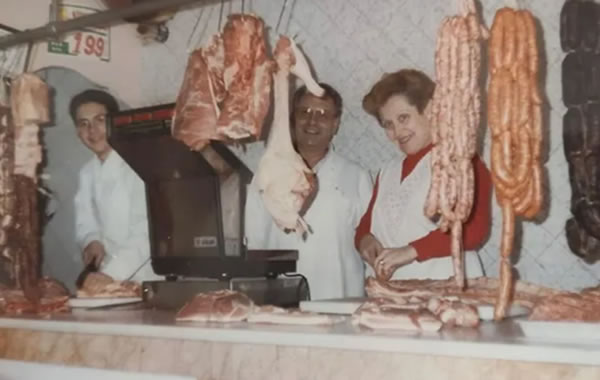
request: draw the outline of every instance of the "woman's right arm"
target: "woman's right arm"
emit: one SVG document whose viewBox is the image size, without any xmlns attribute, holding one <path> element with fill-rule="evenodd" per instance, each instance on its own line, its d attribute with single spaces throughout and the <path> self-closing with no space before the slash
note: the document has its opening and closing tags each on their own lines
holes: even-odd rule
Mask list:
<svg viewBox="0 0 600 380">
<path fill-rule="evenodd" d="M 379 175 L 377 177 L 370 201 L 367 209 L 355 231 L 355 246 L 365 261 L 372 265 L 377 256 L 383 248 L 379 242 L 371 232 L 371 228 L 372 214 L 378 191 L 379 179 Z"/>
</svg>

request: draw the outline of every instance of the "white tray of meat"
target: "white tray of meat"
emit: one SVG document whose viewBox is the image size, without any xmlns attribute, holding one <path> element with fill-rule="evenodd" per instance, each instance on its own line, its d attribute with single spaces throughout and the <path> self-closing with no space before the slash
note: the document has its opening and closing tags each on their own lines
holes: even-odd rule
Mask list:
<svg viewBox="0 0 600 380">
<path fill-rule="evenodd" d="M 142 301 L 142 297 L 128 297 L 112 298 L 104 297 L 106 298 L 98 297 L 86 297 L 84 298 L 70 298 L 68 302 L 70 307 L 75 308 L 92 308 L 113 305 L 127 304 Z"/>
</svg>

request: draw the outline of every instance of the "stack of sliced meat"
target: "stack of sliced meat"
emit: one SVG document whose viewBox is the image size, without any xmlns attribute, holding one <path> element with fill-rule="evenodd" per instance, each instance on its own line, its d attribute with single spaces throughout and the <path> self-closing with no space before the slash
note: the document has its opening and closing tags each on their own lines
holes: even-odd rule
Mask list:
<svg viewBox="0 0 600 380">
<path fill-rule="evenodd" d="M 530 320 L 545 321 L 560 321 L 583 322 L 600 322 L 600 290 L 597 288 L 586 289 L 579 293 L 564 293 L 544 298 L 536 304 L 529 317 Z"/>
<path fill-rule="evenodd" d="M 132 297 L 140 297 L 142 292 L 140 284 L 130 281 L 116 281 L 111 277 L 103 273 L 97 272 L 88 274 L 83 283 L 81 289 L 78 289 L 77 293 L 77 297 L 81 298 L 85 298 L 89 297 L 94 298 L 109 298 Z"/>
<path fill-rule="evenodd" d="M 492 138 L 491 147 L 491 157 L 492 175 L 497 201 L 502 209 L 503 223 L 501 247 L 500 273 L 501 287 L 495 310 L 495 318 L 499 320 L 504 317 L 509 303 L 512 285 L 512 265 L 509 259 L 513 250 L 515 220 L 516 216 L 532 219 L 539 213 L 543 200 L 542 167 L 540 152 L 542 144 L 542 103 L 538 81 L 539 63 L 535 21 L 531 13 L 526 10 L 514 10 L 510 8 L 502 8 L 496 13 L 491 32 L 489 51 L 490 78 L 488 100 L 488 123 Z"/>
<path fill-rule="evenodd" d="M 30 302 L 25 296 L 22 290 L 17 289 L 13 289 L 0 285 L 0 314 L 11 315 L 16 315 L 29 313 L 48 314 L 63 312 L 68 312 L 70 309 L 68 305 L 69 294 L 67 289 L 60 283 L 50 278 L 44 277 L 38 282 L 37 287 L 40 292 L 40 299 L 37 304 Z"/>
<path fill-rule="evenodd" d="M 600 35 L 597 25 L 600 21 L 600 5 L 591 1 L 576 1 L 570 0 L 565 2 L 561 14 L 560 36 L 562 49 L 568 53 L 562 64 L 563 102 L 568 108 L 563 121 L 563 134 L 564 152 L 569 165 L 569 177 L 572 191 L 571 202 L 571 211 L 574 215 L 566 222 L 566 233 L 568 244 L 572 252 L 590 262 L 600 259 L 600 103 L 600 50 L 598 46 Z"/>
<path fill-rule="evenodd" d="M 456 285 L 453 279 L 443 280 L 396 280 L 385 282 L 369 277 L 366 282 L 366 291 L 369 297 L 377 298 L 400 299 L 402 303 L 414 297 L 423 299 L 456 297 L 464 303 L 472 305 L 491 305 L 495 303 L 501 283 L 497 278 L 482 277 L 467 279 L 467 289 L 463 290 Z M 548 297 L 565 294 L 565 292 L 521 281 L 516 281 L 511 300 L 513 304 L 530 309 L 542 300 Z"/>
<path fill-rule="evenodd" d="M 194 150 L 201 150 L 211 140 L 236 140 L 259 136 L 270 105 L 271 77 L 273 63 L 267 54 L 264 30 L 264 22 L 258 17 L 247 14 L 230 15 L 222 34 L 214 35 L 206 47 L 196 50 L 190 55 L 181 88 L 177 99 L 172 128 L 172 135 Z"/>
<path fill-rule="evenodd" d="M 476 151 L 478 129 L 480 122 L 481 100 L 481 46 L 483 39 L 487 37 L 487 32 L 479 21 L 473 0 L 462 0 L 464 15 L 445 18 L 439 31 L 436 50 L 436 87 L 432 101 L 430 119 L 433 129 L 432 172 L 432 181 L 425 207 L 425 214 L 431 218 L 440 214 L 440 227 L 444 232 L 451 228 L 452 240 L 452 250 L 455 278 L 459 286 L 464 286 L 464 254 L 462 246 L 462 224 L 470 217 L 474 196 L 474 172 L 472 161 Z"/>
<path fill-rule="evenodd" d="M 478 327 L 480 320 L 477 309 L 472 305 L 465 303 L 454 297 L 427 297 L 411 296 L 404 298 L 400 297 L 390 298 L 373 298 L 364 303 L 353 315 L 353 324 L 367 327 L 373 329 L 385 329 L 419 331 L 437 331 L 444 326 L 451 327 L 457 326 L 464 327 Z"/>
<path fill-rule="evenodd" d="M 274 53 L 277 64 L 277 69 L 274 75 L 274 91 L 275 103 L 274 118 L 269 137 L 266 150 L 259 163 L 258 169 L 252 183 L 260 192 L 266 208 L 280 228 L 295 231 L 301 235 L 310 230 L 299 213 L 312 190 L 314 185 L 314 173 L 307 166 L 302 158 L 295 150 L 292 143 L 289 120 L 289 73 L 294 74 L 306 84 L 308 91 L 317 96 L 323 96 L 323 90 L 312 77 L 306 60 L 293 41 L 286 37 L 282 36 L 277 43 Z"/>
<path fill-rule="evenodd" d="M 269 305 L 261 306 L 255 305 L 253 301 L 244 294 L 236 291 L 226 290 L 220 290 L 211 292 L 200 293 L 180 309 L 176 316 L 176 321 L 213 322 L 227 323 L 236 322 L 262 323 L 275 324 L 308 325 L 328 325 L 340 322 L 339 318 L 312 313 L 285 309 Z"/>
</svg>

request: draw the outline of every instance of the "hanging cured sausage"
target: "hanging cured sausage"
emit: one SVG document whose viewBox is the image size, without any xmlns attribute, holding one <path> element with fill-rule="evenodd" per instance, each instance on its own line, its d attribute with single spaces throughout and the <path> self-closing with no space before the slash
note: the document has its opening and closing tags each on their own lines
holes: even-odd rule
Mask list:
<svg viewBox="0 0 600 380">
<path fill-rule="evenodd" d="M 440 214 L 440 228 L 444 231 L 451 230 L 452 240 L 451 245 L 455 278 L 458 286 L 462 288 L 465 282 L 464 267 L 464 253 L 462 243 L 463 225 L 470 216 L 474 198 L 474 171 L 472 162 L 476 149 L 481 110 L 481 89 L 480 85 L 481 73 L 481 45 L 488 33 L 479 20 L 473 0 L 461 0 L 462 15 L 444 18 L 438 34 L 435 58 L 436 74 L 436 86 L 429 116 L 433 131 L 432 168 L 432 180 L 425 206 L 424 214 L 431 218 Z"/>
<path fill-rule="evenodd" d="M 600 256 L 600 65 L 599 34 L 600 10 L 599 5 L 591 1 L 576 1 L 570 0 L 565 2 L 561 12 L 560 23 L 561 48 L 568 54 L 563 60 L 562 69 L 563 101 L 568 108 L 563 119 L 563 136 L 564 152 L 569 168 L 569 179 L 572 191 L 571 200 L 571 211 L 573 215 L 566 223 L 566 235 L 569 247 L 572 252 L 590 262 L 596 261 Z"/>
<path fill-rule="evenodd" d="M 501 207 L 503 220 L 502 227 L 499 293 L 495 309 L 495 320 L 504 318 L 513 290 L 511 255 L 513 250 L 516 217 L 520 216 L 526 219 L 532 219 L 538 214 L 543 202 L 542 165 L 540 154 L 542 143 L 542 104 L 538 81 L 539 57 L 535 21 L 532 14 L 527 10 L 517 10 L 510 8 L 502 8 L 496 12 L 491 31 L 489 50 L 488 125 L 491 133 L 491 157 L 492 177 L 495 189 L 497 203 Z"/>
</svg>

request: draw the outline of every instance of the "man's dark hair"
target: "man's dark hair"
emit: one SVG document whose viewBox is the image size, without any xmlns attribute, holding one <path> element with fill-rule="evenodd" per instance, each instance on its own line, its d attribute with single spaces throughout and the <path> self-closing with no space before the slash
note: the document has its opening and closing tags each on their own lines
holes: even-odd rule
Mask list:
<svg viewBox="0 0 600 380">
<path fill-rule="evenodd" d="M 73 97 L 71 100 L 69 108 L 69 112 L 75 124 L 77 123 L 76 118 L 76 114 L 77 110 L 81 105 L 89 103 L 96 103 L 104 105 L 108 113 L 113 113 L 119 111 L 119 107 L 118 103 L 114 97 L 108 93 L 104 91 L 94 89 L 90 89 L 82 92 Z"/>
<path fill-rule="evenodd" d="M 340 117 L 342 113 L 343 102 L 341 97 L 337 90 L 330 85 L 326 83 L 318 83 L 324 90 L 324 94 L 321 98 L 328 98 L 332 100 L 336 108 L 336 117 Z M 304 85 L 295 91 L 293 98 L 293 105 L 294 109 L 299 102 L 302 98 L 308 91 L 307 87 Z"/>
</svg>

